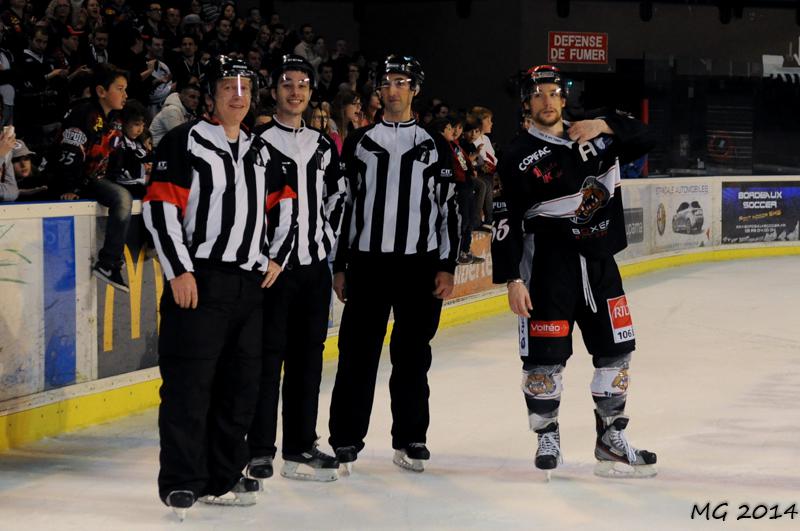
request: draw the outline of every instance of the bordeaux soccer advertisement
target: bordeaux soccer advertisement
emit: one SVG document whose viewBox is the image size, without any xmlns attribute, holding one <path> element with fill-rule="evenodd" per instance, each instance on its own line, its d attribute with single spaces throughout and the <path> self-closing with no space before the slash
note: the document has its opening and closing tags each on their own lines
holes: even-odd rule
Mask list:
<svg viewBox="0 0 800 531">
<path fill-rule="evenodd" d="M 800 182 L 722 182 L 722 244 L 756 242 L 781 241 L 797 241 L 800 230 Z"/>
</svg>

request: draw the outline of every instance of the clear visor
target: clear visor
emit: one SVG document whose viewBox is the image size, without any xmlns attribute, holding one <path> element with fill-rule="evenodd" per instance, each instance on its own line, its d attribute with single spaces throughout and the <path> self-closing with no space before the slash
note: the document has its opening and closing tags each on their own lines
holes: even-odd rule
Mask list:
<svg viewBox="0 0 800 531">
<path fill-rule="evenodd" d="M 564 95 L 561 86 L 544 86 L 536 84 L 532 90 L 531 95 L 535 97 L 541 97 L 547 95 L 553 97 L 563 97 Z M 548 85 L 552 85 L 554 83 L 548 83 Z"/>
<path fill-rule="evenodd" d="M 407 87 L 410 89 L 413 83 L 412 79 L 405 77 L 399 77 L 392 79 L 387 76 L 383 76 L 380 82 L 379 88 L 388 88 L 392 86 L 396 88 L 401 89 Z"/>
<path fill-rule="evenodd" d="M 311 87 L 311 82 L 309 77 L 305 77 L 298 79 L 292 79 L 284 72 L 280 77 L 278 81 L 279 85 L 288 88 L 294 86 L 301 88 Z"/>
<path fill-rule="evenodd" d="M 252 85 L 252 79 L 248 76 L 243 76 L 240 74 L 233 76 L 227 76 L 221 79 L 228 83 L 228 86 L 235 90 L 236 94 L 241 97 L 250 92 Z"/>
</svg>

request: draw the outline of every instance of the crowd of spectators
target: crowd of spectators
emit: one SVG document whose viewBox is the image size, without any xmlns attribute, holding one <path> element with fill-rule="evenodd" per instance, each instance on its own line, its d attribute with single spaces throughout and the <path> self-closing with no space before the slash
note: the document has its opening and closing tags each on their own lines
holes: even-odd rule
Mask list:
<svg viewBox="0 0 800 531">
<path fill-rule="evenodd" d="M 168 130 L 205 113 L 204 70 L 212 56 L 223 54 L 241 58 L 259 73 L 259 103 L 248 118 L 251 125 L 271 120 L 273 102 L 269 88 L 269 74 L 287 52 L 303 56 L 318 70 L 318 82 L 306 122 L 327 132 L 341 150 L 342 142 L 353 130 L 381 119 L 381 102 L 375 90 L 379 61 L 351 49 L 345 40 L 328 40 L 309 23 L 295 25 L 282 21 L 278 12 L 265 16 L 255 7 L 244 12 L 231 0 L 205 0 L 162 1 L 121 0 L 52 0 L 48 3 L 25 0 L 5 0 L 0 17 L 0 91 L 3 132 L 0 141 L 0 201 L 28 201 L 93 198 L 80 190 L 89 183 L 79 183 L 79 189 L 66 191 L 59 158 L 65 157 L 59 145 L 64 139 L 64 126 L 71 111 L 97 98 L 94 73 L 105 64 L 127 73 L 127 103 L 114 119 L 126 129 L 115 141 L 127 154 L 92 177 L 111 179 L 126 186 L 135 199 L 140 196 L 149 171 L 149 154 Z M 492 131 L 491 112 L 479 107 L 457 113 L 439 98 L 416 105 L 415 114 L 421 122 L 437 127 L 435 120 L 447 120 L 453 130 L 463 127 L 465 133 L 453 136 L 454 149 L 467 164 L 459 174 L 465 176 L 475 202 L 472 228 L 486 230 L 491 220 L 492 177 L 497 157 L 486 135 Z"/>
</svg>

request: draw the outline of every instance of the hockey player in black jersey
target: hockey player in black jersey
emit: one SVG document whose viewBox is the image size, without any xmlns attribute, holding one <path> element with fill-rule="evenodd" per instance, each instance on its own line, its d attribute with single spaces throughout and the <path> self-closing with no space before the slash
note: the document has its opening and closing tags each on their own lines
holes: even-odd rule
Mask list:
<svg viewBox="0 0 800 531">
<path fill-rule="evenodd" d="M 522 388 L 529 415 L 530 429 L 539 436 L 535 465 L 549 474 L 561 460 L 558 414 L 562 387 L 562 372 L 572 352 L 571 335 L 577 322 L 596 369 L 590 387 L 595 404 L 597 475 L 608 477 L 655 476 L 656 454 L 634 448 L 624 436 L 629 418 L 624 414 L 629 378 L 629 364 L 635 345 L 634 329 L 614 254 L 627 247 L 620 184 L 620 163 L 639 158 L 653 146 L 645 126 L 625 113 L 611 111 L 598 118 L 569 123 L 561 118 L 566 99 L 564 79 L 556 67 L 545 65 L 530 69 L 522 85 L 522 104 L 531 114 L 534 126 L 513 141 L 498 168 L 508 209 L 506 218 L 496 217 L 492 249 L 495 283 L 507 283 L 510 309 L 519 316 L 520 352 L 523 363 Z"/>
</svg>

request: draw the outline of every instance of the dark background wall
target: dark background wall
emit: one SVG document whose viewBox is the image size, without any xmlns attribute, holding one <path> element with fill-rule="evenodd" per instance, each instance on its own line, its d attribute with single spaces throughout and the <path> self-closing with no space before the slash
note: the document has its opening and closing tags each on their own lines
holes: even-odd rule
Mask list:
<svg viewBox="0 0 800 531">
<path fill-rule="evenodd" d="M 309 20 L 332 47 L 337 38 L 343 38 L 370 57 L 379 58 L 389 52 L 413 53 L 423 62 L 428 78 L 421 98 L 442 97 L 455 108 L 481 104 L 495 110 L 495 140 L 502 144 L 512 137 L 517 125 L 518 100 L 508 80 L 531 65 L 547 62 L 547 34 L 548 30 L 608 32 L 609 60 L 608 65 L 558 65 L 578 81 L 576 94 L 585 87 L 589 106 L 618 105 L 638 114 L 642 98 L 653 95 L 662 100 L 653 112 L 668 119 L 678 105 L 688 118 L 664 122 L 665 139 L 688 133 L 691 149 L 681 151 L 680 165 L 697 158 L 695 151 L 706 149 L 705 125 L 691 116 L 715 104 L 730 106 L 729 99 L 749 113 L 758 115 L 756 100 L 763 54 L 780 55 L 798 54 L 800 47 L 800 27 L 796 22 L 795 3 L 785 2 L 786 8 L 758 6 L 765 3 L 745 0 L 740 19 L 734 15 L 728 24 L 721 23 L 719 8 L 710 1 L 654 2 L 652 19 L 647 23 L 640 19 L 639 2 L 617 0 L 571 1 L 569 17 L 562 18 L 557 15 L 557 0 L 471 0 L 468 10 L 459 16 L 456 1 L 390 0 L 362 1 L 332 1 L 287 0 L 262 3 L 266 12 L 272 6 L 291 27 Z M 240 1 L 241 8 L 259 3 Z M 665 166 L 675 163 L 665 155 Z M 758 119 L 747 127 L 759 127 Z"/>
</svg>

